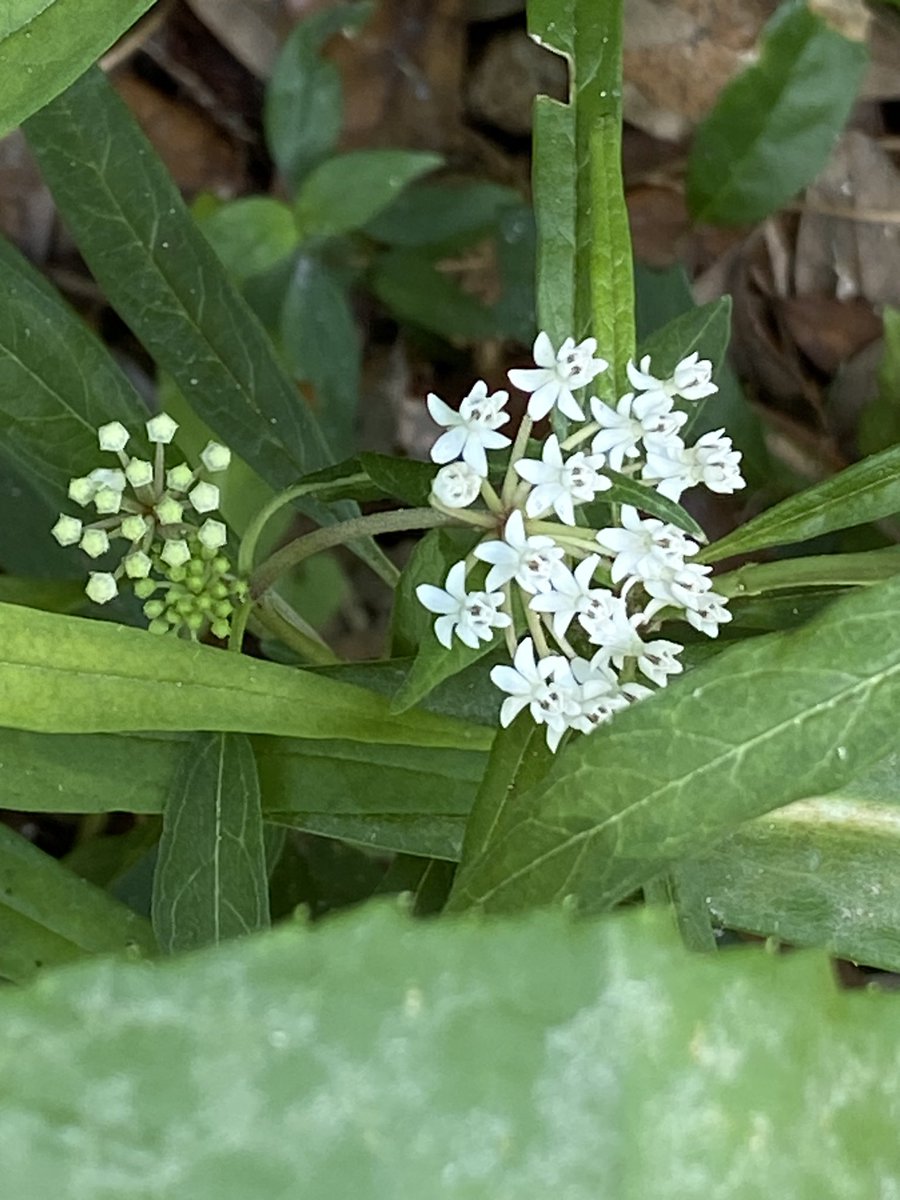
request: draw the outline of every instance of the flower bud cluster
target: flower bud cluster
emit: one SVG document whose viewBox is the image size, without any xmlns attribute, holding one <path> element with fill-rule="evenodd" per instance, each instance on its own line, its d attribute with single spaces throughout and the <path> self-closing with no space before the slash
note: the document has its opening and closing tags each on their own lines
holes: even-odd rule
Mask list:
<svg viewBox="0 0 900 1200">
<path fill-rule="evenodd" d="M 611 504 L 612 524 L 591 529 L 578 510 L 614 487 L 610 472 L 626 473 L 673 502 L 696 485 L 727 494 L 746 486 L 739 470 L 740 456 L 722 430 L 705 434 L 689 447 L 682 436 L 692 405 L 716 393 L 711 363 L 693 352 L 666 379 L 653 376 L 649 356 L 626 368 L 632 389 L 612 404 L 597 397 L 577 398 L 609 365 L 596 355 L 597 341 L 566 339 L 557 351 L 546 333 L 540 333 L 534 345 L 535 368 L 510 370 L 509 382 L 530 396 L 499 495 L 489 480 L 487 452 L 508 448 L 512 440 L 498 431 L 508 422 L 506 390 L 491 392 L 480 380 L 455 411 L 436 395 L 428 395 L 428 411 L 443 429 L 430 454 L 440 466 L 432 486 L 432 506 L 488 531 L 467 559 L 452 565 L 442 587 L 424 583 L 417 588 L 418 601 L 437 616 L 434 629 L 438 641 L 449 650 L 454 636 L 474 650 L 503 632 L 513 664 L 494 666 L 490 679 L 506 696 L 499 717 L 504 728 L 525 708 L 546 731 L 548 745 L 555 751 L 567 730 L 589 733 L 631 702 L 644 698 L 682 670 L 681 644 L 655 636 L 664 617 L 677 616 L 711 638 L 730 617 L 725 598 L 713 590 L 709 567 L 690 561 L 701 547 L 685 530 L 627 504 Z M 563 441 L 554 433 L 544 441 L 539 458 L 526 457 L 532 425 L 555 410 L 579 425 Z M 485 507 L 472 509 L 479 496 Z"/>
<path fill-rule="evenodd" d="M 130 584 L 138 597 L 146 601 L 144 611 L 154 632 L 178 631 L 193 636 L 208 625 L 219 638 L 228 635 L 229 619 L 242 590 L 223 550 L 227 540 L 226 525 L 213 515 L 219 504 L 219 487 L 204 477 L 226 471 L 232 454 L 228 448 L 211 440 L 200 455 L 201 466 L 195 469 L 184 462 L 166 468 L 165 447 L 171 443 L 179 426 L 167 413 L 161 413 L 146 422 L 147 438 L 154 447 L 152 460 L 133 456 L 126 450 L 132 435 L 118 420 L 98 428 L 99 449 L 117 456 L 119 466 L 102 466 L 69 482 L 68 497 L 83 509 L 95 508 L 94 521 L 61 513 L 51 532 L 61 546 L 77 546 L 94 561 L 119 552 L 117 564 L 108 570 L 90 571 L 85 591 L 90 600 L 102 605 L 116 598 L 122 584 Z M 150 599 L 159 591 L 165 598 Z"/>
</svg>

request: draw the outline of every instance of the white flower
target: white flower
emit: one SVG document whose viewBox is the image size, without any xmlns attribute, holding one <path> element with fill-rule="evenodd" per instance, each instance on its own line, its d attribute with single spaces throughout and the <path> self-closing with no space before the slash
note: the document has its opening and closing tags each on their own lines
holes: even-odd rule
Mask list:
<svg viewBox="0 0 900 1200">
<path fill-rule="evenodd" d="M 473 552 L 477 558 L 492 564 L 486 580 L 486 588 L 490 591 L 503 585 L 514 578 L 521 588 L 528 593 L 549 591 L 562 566 L 563 551 L 550 537 L 539 535 L 526 536 L 523 517 L 519 510 L 514 510 L 506 522 L 503 541 L 495 540 L 480 543 Z"/>
<path fill-rule="evenodd" d="M 627 707 L 629 702 L 619 688 L 617 676 L 609 667 L 601 662 L 589 661 L 582 658 L 575 658 L 570 665 L 571 674 L 577 685 L 575 696 L 580 710 L 578 715 L 570 720 L 570 726 L 583 733 L 589 733 L 613 716 L 615 712 Z"/>
<path fill-rule="evenodd" d="M 593 661 L 601 664 L 611 662 L 620 670 L 626 658 L 635 658 L 640 671 L 660 688 L 666 685 L 668 675 L 682 672 L 683 666 L 676 657 L 684 648 L 676 643 L 661 639 L 644 643 L 636 629 L 644 620 L 643 614 L 637 614 L 626 620 L 611 623 L 607 631 L 608 635 Z"/>
<path fill-rule="evenodd" d="M 535 662 L 532 638 L 525 638 L 518 647 L 514 659 L 514 666 L 499 665 L 491 669 L 490 677 L 495 686 L 508 694 L 501 707 L 500 722 L 502 727 L 506 728 L 527 705 L 535 722 L 547 726 L 547 742 L 551 750 L 555 751 L 571 720 L 580 715 L 580 706 L 575 695 L 574 681 L 569 670 L 567 660 L 561 656 L 548 656 Z"/>
<path fill-rule="evenodd" d="M 167 413 L 161 413 L 146 421 L 146 428 L 148 437 L 151 442 L 159 444 L 170 444 L 179 426 Z"/>
<path fill-rule="evenodd" d="M 190 548 L 184 539 L 174 539 L 166 541 L 161 553 L 162 560 L 171 567 L 177 567 L 186 564 L 191 558 Z"/>
<path fill-rule="evenodd" d="M 695 606 L 688 608 L 685 613 L 686 619 L 692 626 L 710 637 L 717 637 L 720 625 L 732 620 L 732 615 L 726 606 L 726 597 L 710 591 L 699 598 Z"/>
<path fill-rule="evenodd" d="M 661 566 L 657 572 L 642 579 L 644 589 L 653 598 L 645 613 L 648 618 L 668 605 L 686 609 L 693 609 L 699 607 L 712 585 L 708 577 L 712 570 L 710 566 L 693 563 L 684 563 L 679 566 L 666 564 Z"/>
<path fill-rule="evenodd" d="M 639 371 L 630 361 L 626 368 L 629 380 L 636 391 L 661 391 L 670 398 L 677 397 L 687 400 L 699 400 L 718 392 L 718 387 L 711 382 L 712 364 L 709 360 L 699 360 L 699 353 L 695 352 L 679 362 L 670 378 L 662 380 L 650 374 L 650 356 L 644 356 L 641 361 Z"/>
<path fill-rule="evenodd" d="M 635 577 L 641 580 L 657 577 L 662 567 L 682 567 L 685 558 L 698 552 L 700 546 L 674 525 L 652 518 L 641 519 L 636 508 L 630 505 L 623 505 L 620 513 L 621 527 L 607 527 L 596 532 L 596 540 L 604 551 L 615 556 L 611 571 L 611 579 L 615 584 L 629 577 Z"/>
<path fill-rule="evenodd" d="M 607 454 L 612 470 L 621 471 L 624 457 L 634 458 L 640 456 L 639 441 L 649 438 L 666 442 L 674 436 L 687 419 L 686 413 L 674 412 L 671 399 L 660 391 L 636 396 L 629 392 L 621 397 L 614 409 L 597 398 L 591 398 L 590 405 L 594 419 L 602 428 L 593 438 L 592 449 L 595 454 Z"/>
<path fill-rule="evenodd" d="M 123 451 L 129 439 L 130 435 L 126 427 L 117 421 L 113 421 L 99 427 L 98 434 L 99 446 L 101 450 L 119 452 Z"/>
<path fill-rule="evenodd" d="M 556 353 L 547 332 L 538 333 L 533 348 L 533 356 L 538 369 L 513 369 L 508 372 L 509 381 L 520 390 L 531 393 L 528 405 L 528 416 L 536 421 L 546 416 L 554 406 L 573 421 L 584 421 L 584 414 L 572 392 L 582 388 L 608 367 L 606 360 L 594 356 L 597 346 L 596 338 L 587 338 L 576 346 L 573 338 L 567 338 Z"/>
<path fill-rule="evenodd" d="M 599 556 L 593 555 L 586 558 L 571 572 L 562 566 L 553 578 L 553 589 L 535 594 L 529 601 L 529 607 L 534 611 L 553 614 L 553 630 L 556 637 L 564 636 L 573 619 L 579 615 L 595 611 L 602 602 L 601 596 L 613 594 L 601 589 L 590 589 L 591 580 L 599 561 Z"/>
<path fill-rule="evenodd" d="M 125 475 L 130 485 L 135 488 L 146 486 L 152 483 L 154 474 L 153 465 L 147 460 L 132 458 L 125 468 Z"/>
<path fill-rule="evenodd" d="M 741 453 L 733 449 L 731 439 L 724 435 L 724 430 L 720 429 L 704 434 L 693 447 L 686 448 L 678 437 L 664 445 L 655 443 L 647 447 L 647 461 L 642 473 L 642 479 L 655 485 L 658 492 L 678 502 L 683 491 L 701 483 L 716 493 L 729 494 L 745 486 L 739 467 Z"/>
<path fill-rule="evenodd" d="M 596 588 L 589 591 L 587 601 L 578 615 L 578 622 L 587 634 L 590 642 L 602 646 L 609 638 L 614 637 L 617 626 L 628 619 L 626 599 L 605 588 Z"/>
<path fill-rule="evenodd" d="M 84 589 L 89 599 L 98 604 L 104 604 L 112 600 L 118 593 L 118 587 L 114 576 L 107 572 L 90 572 L 89 581 Z"/>
<path fill-rule="evenodd" d="M 83 524 L 81 520 L 61 513 L 51 530 L 51 534 L 61 546 L 69 546 L 77 544 L 82 537 Z"/>
<path fill-rule="evenodd" d="M 459 411 L 455 411 L 434 393 L 429 393 L 427 397 L 428 410 L 437 424 L 448 428 L 431 447 L 430 456 L 435 463 L 447 463 L 461 456 L 482 478 L 487 477 L 488 470 L 485 449 L 502 449 L 510 444 L 510 438 L 495 431 L 510 419 L 504 408 L 509 394 L 502 390 L 489 395 L 485 381 L 478 381 L 461 403 Z"/>
<path fill-rule="evenodd" d="M 570 525 L 575 525 L 574 503 L 591 502 L 597 492 L 609 489 L 613 485 L 608 478 L 598 473 L 605 460 L 598 456 L 590 457 L 579 451 L 564 461 L 556 434 L 549 436 L 542 447 L 542 460 L 524 459 L 514 463 L 516 472 L 534 487 L 526 499 L 525 511 L 529 517 L 537 517 L 552 507 L 561 521 Z"/>
<path fill-rule="evenodd" d="M 85 530 L 80 542 L 80 547 L 90 558 L 98 558 L 109 550 L 110 543 L 108 535 L 105 530 L 89 528 Z"/>
<path fill-rule="evenodd" d="M 218 508 L 220 496 L 219 489 L 216 485 L 206 482 L 199 482 L 190 492 L 188 498 L 195 511 L 199 513 L 208 513 Z"/>
<path fill-rule="evenodd" d="M 436 639 L 446 648 L 450 648 L 454 631 L 464 644 L 473 649 L 478 649 L 479 640 L 490 641 L 494 635 L 494 630 L 509 627 L 511 620 L 507 613 L 499 611 L 504 595 L 500 592 L 466 592 L 465 585 L 466 565 L 463 560 L 450 567 L 443 589 L 427 584 L 418 585 L 415 592 L 423 607 L 439 615 L 434 627 Z"/>
<path fill-rule="evenodd" d="M 103 515 L 117 514 L 121 508 L 122 500 L 122 493 L 111 488 L 107 487 L 100 487 L 96 493 L 94 499 L 95 506 L 98 514 Z"/>
<path fill-rule="evenodd" d="M 229 448 L 215 441 L 210 441 L 201 453 L 200 458 L 205 468 L 211 473 L 218 473 L 227 469 L 231 461 L 231 452 Z"/>
<path fill-rule="evenodd" d="M 166 474 L 166 483 L 168 488 L 174 491 L 185 492 L 190 487 L 195 475 L 187 463 L 182 463 L 168 470 Z"/>
<path fill-rule="evenodd" d="M 207 518 L 197 534 L 202 545 L 211 550 L 218 550 L 226 544 L 227 538 L 227 530 L 224 523 L 214 518 Z"/>
<path fill-rule="evenodd" d="M 471 504 L 480 493 L 483 477 L 466 462 L 454 462 L 440 468 L 432 482 L 432 494 L 438 502 L 448 508 L 464 508 Z"/>
<path fill-rule="evenodd" d="M 118 468 L 97 468 L 90 472 L 90 479 L 94 484 L 95 493 L 103 487 L 121 493 L 125 490 L 126 478 L 124 472 Z"/>
</svg>

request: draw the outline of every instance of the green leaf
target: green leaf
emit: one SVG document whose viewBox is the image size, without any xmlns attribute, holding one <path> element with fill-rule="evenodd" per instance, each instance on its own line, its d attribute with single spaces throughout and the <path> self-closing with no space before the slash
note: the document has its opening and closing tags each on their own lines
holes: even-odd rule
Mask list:
<svg viewBox="0 0 900 1200">
<path fill-rule="evenodd" d="M 900 969 L 900 895 L 896 867 L 900 846 L 900 780 L 898 758 L 894 753 L 871 770 L 827 796 L 807 798 L 745 825 L 689 866 L 716 923 L 780 939 L 791 944 L 820 946 L 839 956 L 887 970 Z"/>
<path fill-rule="evenodd" d="M 533 0 L 528 9 L 529 33 L 543 46 L 565 56 L 570 68 L 570 102 L 565 107 L 543 96 L 537 100 L 535 115 L 534 199 L 538 231 L 537 313 L 539 327 L 548 331 L 557 345 L 567 336 L 598 338 L 599 354 L 611 361 L 618 394 L 625 390 L 625 363 L 634 354 L 633 285 L 630 242 L 621 173 L 622 6 L 618 0 Z"/>
<path fill-rule="evenodd" d="M 97 887 L 81 879 L 5 825 L 0 822 L 0 975 L 21 983 L 42 967 L 59 964 L 84 955 L 114 953 L 130 949 L 153 953 L 155 943 L 148 923 Z"/>
<path fill-rule="evenodd" d="M 642 342 L 638 356 L 651 355 L 651 372 L 662 379 L 669 376 L 680 361 L 695 351 L 700 353 L 701 358 L 708 358 L 717 367 L 724 362 L 730 337 L 732 304 L 730 296 L 723 296 L 709 303 L 687 309 L 658 329 Z"/>
<path fill-rule="evenodd" d="M 760 220 L 781 206 L 819 174 L 851 110 L 868 57 L 865 44 L 845 37 L 802 0 L 792 0 L 778 10 L 764 31 L 759 60 L 724 89 L 714 109 L 697 130 L 688 164 L 687 197 L 690 211 L 696 219 L 716 224 L 741 224 Z"/>
<path fill-rule="evenodd" d="M 415 247 L 452 244 L 460 248 L 495 229 L 502 215 L 521 204 L 521 196 L 515 189 L 482 180 L 463 182 L 419 183 L 408 187 L 384 210 L 366 225 L 365 232 L 373 238 L 392 246 Z"/>
<path fill-rule="evenodd" d="M 26 133 L 55 198 L 95 278 L 117 310 L 189 400 L 192 407 L 223 441 L 234 446 L 259 475 L 276 489 L 287 487 L 303 474 L 327 464 L 331 457 L 314 418 L 277 362 L 269 340 L 189 214 L 175 186 L 128 111 L 99 71 L 92 71 L 28 122 Z"/>
<path fill-rule="evenodd" d="M 895 447 L 864 459 L 832 477 L 780 502 L 702 551 L 700 559 L 709 562 L 774 546 L 797 543 L 831 532 L 879 520 L 900 511 L 900 448 Z"/>
<path fill-rule="evenodd" d="M 634 913 L 594 924 L 542 913 L 515 923 L 415 922 L 385 903 L 304 929 L 290 927 L 147 968 L 112 961 L 84 964 L 0 995 L 0 1065 L 5 1184 L 11 1196 L 92 1200 L 148 1199 L 161 1187 L 192 1200 L 290 1196 L 378 1198 L 431 1196 L 437 1178 L 447 1196 L 509 1198 L 556 1194 L 604 1200 L 641 1196 L 667 1200 L 714 1196 L 726 1180 L 729 1200 L 757 1200 L 762 1189 L 774 1196 L 872 1197 L 890 1194 L 899 1107 L 890 1066 L 900 1024 L 895 997 L 837 989 L 828 964 L 817 955 L 773 956 L 748 947 L 706 958 L 685 952 L 660 914 Z M 284 1136 L 313 1126 L 320 1136 Z"/>
<path fill-rule="evenodd" d="M 125 877 L 154 850 L 159 840 L 162 822 L 155 816 L 138 818 L 132 827 L 123 833 L 111 832 L 108 827 L 103 833 L 78 842 L 62 861 L 66 868 L 81 878 L 100 887 L 110 889 Z M 54 735 L 30 735 L 47 738 Z"/>
<path fill-rule="evenodd" d="M 525 795 L 500 823 L 490 844 L 458 881 L 458 902 L 489 910 L 513 910 L 574 896 L 587 910 L 612 905 L 683 857 L 699 855 L 741 822 L 804 797 L 837 788 L 882 754 L 893 738 L 900 687 L 900 630 L 895 615 L 900 596 L 900 578 L 834 602 L 820 617 L 795 632 L 748 640 L 723 652 L 665 690 L 620 714 L 608 725 L 566 747 L 546 781 Z"/>
<path fill-rule="evenodd" d="M 207 216 L 196 218 L 200 228 L 232 277 L 239 282 L 272 268 L 294 250 L 298 240 L 291 209 L 285 204 L 270 197 L 254 196 L 222 204 Z"/>
<path fill-rule="evenodd" d="M 320 50 L 331 37 L 340 32 L 359 29 L 372 12 L 372 3 L 344 3 L 307 16 L 297 24 L 283 46 L 266 91 L 265 106 L 265 128 L 269 148 L 283 176 L 292 187 L 296 187 L 307 172 L 336 146 L 343 120 L 343 100 L 340 76 L 335 66 L 320 57 Z"/>
<path fill-rule="evenodd" d="M 142 439 L 146 406 L 102 344 L 60 298 L 57 292 L 5 241 L 0 238 L 0 276 L 6 301 L 0 308 L 0 441 L 4 454 L 18 470 L 23 471 L 55 509 L 64 502 L 69 479 L 84 474 L 103 462 L 98 446 L 97 429 L 101 424 L 117 419 Z"/>
<path fill-rule="evenodd" d="M 754 596 L 784 589 L 789 589 L 868 585 L 888 579 L 900 572 L 900 547 L 892 546 L 878 550 L 847 554 L 809 556 L 758 564 L 746 564 L 732 572 L 716 576 L 715 583 L 716 591 L 730 597 Z"/>
<path fill-rule="evenodd" d="M 399 320 L 432 332 L 443 338 L 483 339 L 497 334 L 497 323 L 492 309 L 475 297 L 464 292 L 451 276 L 438 268 L 431 250 L 425 251 L 419 248 L 399 248 L 377 256 L 368 282 L 379 299 Z"/>
<path fill-rule="evenodd" d="M 882 315 L 884 331 L 884 348 L 878 374 L 878 389 L 876 397 L 867 405 L 861 417 L 857 440 L 861 453 L 870 454 L 900 443 L 900 308 L 885 306 Z"/>
<path fill-rule="evenodd" d="M 160 948 L 168 952 L 193 949 L 266 928 L 269 924 L 268 891 L 259 784 L 253 750 L 247 738 L 241 735 L 196 733 L 187 745 L 164 810 L 163 827 L 154 879 L 152 918 Z"/>
<path fill-rule="evenodd" d="M 387 207 L 409 183 L 442 165 L 442 157 L 432 153 L 402 150 L 374 149 L 352 151 L 329 158 L 311 171 L 298 191 L 294 205 L 294 215 L 300 239 L 335 236 L 359 229 Z"/>
<path fill-rule="evenodd" d="M 413 507 L 424 507 L 428 502 L 436 470 L 435 463 L 396 458 L 392 456 L 363 452 L 359 457 L 360 464 L 372 482 L 383 494 L 400 500 Z"/>
<path fill-rule="evenodd" d="M 296 260 L 281 312 L 281 342 L 286 360 L 297 380 L 312 387 L 311 403 L 331 448 L 342 454 L 352 450 L 355 442 L 354 429 L 360 394 L 361 352 L 359 333 L 347 290 L 334 271 L 316 256 L 301 254 Z"/>
<path fill-rule="evenodd" d="M 113 7 L 101 0 L 9 0 L 0 16 L 0 137 L 7 133 L 56 96 L 86 70 L 151 6 L 154 0 L 121 0 Z"/>
<path fill-rule="evenodd" d="M 701 543 L 706 543 L 706 534 L 696 520 L 679 504 L 662 495 L 650 486 L 605 467 L 603 473 L 613 481 L 613 486 L 601 494 L 604 502 L 632 505 L 653 516 L 668 522 L 700 539 Z"/>
<path fill-rule="evenodd" d="M 415 657 L 408 674 L 391 700 L 391 712 L 401 713 L 416 705 L 437 686 L 487 655 L 501 641 L 499 632 L 491 642 L 481 643 L 474 649 L 465 645 L 454 636 L 449 650 L 440 643 L 434 633 L 435 615 L 426 610 L 416 596 L 415 588 L 422 582 L 442 587 L 450 566 L 466 557 L 479 537 L 478 531 L 434 529 L 417 544 L 404 571 L 396 594 L 392 625 L 394 647 L 405 650 L 415 648 Z"/>
<path fill-rule="evenodd" d="M 0 575 L 0 602 L 34 608 L 56 613 L 69 613 L 83 606 L 85 602 L 84 585 L 82 580 L 58 580 L 22 578 L 10 575 Z"/>
<path fill-rule="evenodd" d="M 362 689 L 318 675 L 112 624 L 49 614 L 0 603 L 0 724 L 17 728 L 60 733 L 125 732 L 142 730 L 187 731 L 203 728 L 211 732 L 231 731 L 485 749 L 491 733 L 458 720 L 421 713 L 393 716 L 379 697 Z"/>
</svg>

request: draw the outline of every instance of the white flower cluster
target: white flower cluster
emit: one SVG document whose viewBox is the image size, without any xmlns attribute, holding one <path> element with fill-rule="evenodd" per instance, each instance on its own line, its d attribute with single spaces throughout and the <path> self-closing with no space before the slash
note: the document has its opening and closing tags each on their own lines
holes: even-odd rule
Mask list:
<svg viewBox="0 0 900 1200">
<path fill-rule="evenodd" d="M 183 628 L 193 633 L 208 622 L 217 636 L 227 636 L 234 589 L 228 558 L 221 552 L 227 540 L 226 524 L 211 515 L 219 506 L 219 488 L 201 476 L 225 471 L 230 464 L 231 450 L 211 440 L 199 456 L 203 467 L 194 470 L 185 461 L 166 470 L 165 447 L 171 443 L 179 426 L 166 412 L 146 421 L 147 438 L 155 446 L 153 460 L 132 456 L 125 450 L 132 436 L 118 420 L 103 424 L 98 431 L 99 449 L 117 455 L 119 467 L 102 466 L 69 482 L 68 497 L 84 509 L 93 506 L 98 517 L 93 522 L 62 513 L 50 532 L 62 546 L 77 546 L 94 561 L 114 551 L 113 540 L 122 540 L 126 545 L 115 568 L 90 572 L 85 592 L 94 603 L 106 604 L 118 595 L 121 581 L 130 582 L 139 598 L 149 601 L 143 607 L 156 633 Z M 164 599 L 149 600 L 157 590 L 165 593 Z"/>
<path fill-rule="evenodd" d="M 649 356 L 626 368 L 632 389 L 613 406 L 592 395 L 587 401 L 592 421 L 585 416 L 585 402 L 576 396 L 608 368 L 591 337 L 577 344 L 569 337 L 557 351 L 546 333 L 540 333 L 534 345 L 535 368 L 510 370 L 509 382 L 530 396 L 499 494 L 489 480 L 487 451 L 509 447 L 511 439 L 497 431 L 509 421 L 507 391 L 490 392 L 480 380 L 455 411 L 433 393 L 426 400 L 433 419 L 445 429 L 431 449 L 432 460 L 442 465 L 433 482 L 432 505 L 486 531 L 468 559 L 452 565 L 443 586 L 418 585 L 418 600 L 437 617 L 434 628 L 438 641 L 449 650 L 454 636 L 474 650 L 503 630 L 514 665 L 494 666 L 490 678 L 506 695 L 499 718 L 505 728 L 526 706 L 555 751 L 567 730 L 589 731 L 681 670 L 681 645 L 655 636 L 662 614 L 677 615 L 711 638 L 730 617 L 725 600 L 712 589 L 711 568 L 689 561 L 701 548 L 683 529 L 624 504 L 611 504 L 614 523 L 598 530 L 587 527 L 577 510 L 614 487 L 608 471 L 631 475 L 674 502 L 687 489 L 699 485 L 727 494 L 745 486 L 739 470 L 740 456 L 722 430 L 705 434 L 691 447 L 681 437 L 690 405 L 715 393 L 711 363 L 694 353 L 679 363 L 669 379 L 651 375 Z M 581 426 L 562 441 L 553 433 L 545 439 L 539 459 L 525 456 L 533 423 L 555 410 Z M 484 582 L 471 591 L 466 578 L 474 571 Z M 480 495 L 485 509 L 470 508 Z"/>
</svg>

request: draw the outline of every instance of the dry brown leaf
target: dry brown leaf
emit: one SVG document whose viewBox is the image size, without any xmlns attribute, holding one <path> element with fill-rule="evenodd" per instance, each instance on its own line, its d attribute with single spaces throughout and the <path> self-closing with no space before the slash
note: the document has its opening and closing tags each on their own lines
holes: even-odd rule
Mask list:
<svg viewBox="0 0 900 1200">
<path fill-rule="evenodd" d="M 806 193 L 798 234 L 794 278 L 796 294 L 834 296 L 842 300 L 860 296 L 875 305 L 900 303 L 900 172 L 873 138 L 853 129 L 841 137 L 824 171 Z"/>
</svg>

